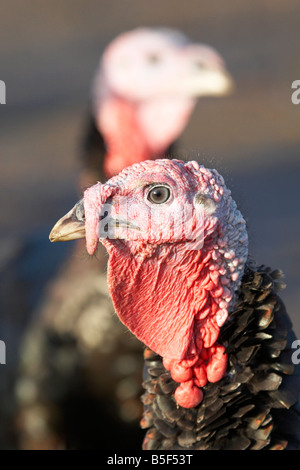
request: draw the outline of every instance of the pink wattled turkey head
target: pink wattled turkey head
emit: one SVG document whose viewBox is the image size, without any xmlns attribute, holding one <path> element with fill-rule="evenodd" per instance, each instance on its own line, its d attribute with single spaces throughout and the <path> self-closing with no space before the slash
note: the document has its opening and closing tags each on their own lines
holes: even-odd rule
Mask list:
<svg viewBox="0 0 300 470">
<path fill-rule="evenodd" d="M 125 167 L 137 162 L 165 155 L 169 147 L 179 136 L 187 124 L 198 98 L 202 96 L 220 96 L 229 94 L 233 87 L 233 82 L 220 55 L 212 48 L 203 44 L 192 43 L 185 35 L 176 30 L 165 28 L 137 28 L 116 37 L 106 48 L 95 74 L 92 96 L 93 112 L 98 130 L 104 137 L 107 149 L 104 164 L 105 173 L 110 177 L 118 173 Z"/>
<path fill-rule="evenodd" d="M 175 392 L 175 398 L 180 406 L 190 408 L 201 402 L 203 394 L 201 388 L 208 382 L 217 382 L 226 374 L 227 356 L 224 345 L 218 342 L 220 329 L 226 320 L 240 284 L 248 252 L 248 240 L 245 222 L 222 178 L 216 170 L 209 170 L 195 162 L 184 163 L 178 160 L 157 160 L 138 163 L 127 168 L 104 184 L 99 183 L 86 190 L 83 199 L 53 228 L 52 241 L 59 237 L 66 221 L 84 226 L 88 253 L 93 254 L 99 241 L 105 246 L 109 254 L 108 269 L 108 282 L 115 309 L 122 322 L 146 345 L 163 357 L 165 366 L 170 372 L 173 379 L 180 383 Z"/>
</svg>

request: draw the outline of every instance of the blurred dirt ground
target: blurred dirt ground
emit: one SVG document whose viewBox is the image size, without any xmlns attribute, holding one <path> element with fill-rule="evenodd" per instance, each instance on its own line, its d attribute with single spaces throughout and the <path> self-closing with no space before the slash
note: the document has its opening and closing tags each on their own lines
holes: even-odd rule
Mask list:
<svg viewBox="0 0 300 470">
<path fill-rule="evenodd" d="M 300 0 L 231 0 L 223 1 L 177 0 L 129 0 L 53 0 L 49 2 L 37 0 L 2 0 L 0 10 L 0 79 L 5 81 L 7 89 L 7 105 L 0 105 L 0 176 L 1 228 L 0 267 L 4 310 L 1 314 L 4 319 L 0 327 L 1 339 L 6 340 L 8 364 L 17 354 L 17 346 L 36 303 L 31 299 L 30 308 L 22 312 L 22 303 L 17 301 L 18 292 L 10 292 L 7 279 L 20 279 L 19 288 L 23 291 L 37 279 L 36 295 L 41 297 L 48 278 L 55 273 L 55 261 L 49 273 L 42 273 L 45 256 L 56 257 L 63 256 L 56 246 L 50 246 L 47 239 L 48 233 L 53 224 L 77 200 L 78 148 L 83 121 L 88 108 L 91 79 L 101 53 L 109 41 L 123 31 L 140 26 L 167 26 L 180 29 L 196 41 L 210 44 L 220 52 L 236 82 L 236 90 L 232 96 L 219 99 L 204 99 L 199 102 L 188 127 L 180 139 L 180 154 L 189 155 L 222 172 L 248 222 L 251 256 L 259 262 L 285 271 L 287 287 L 282 295 L 294 324 L 296 335 L 300 336 L 299 300 L 300 230 L 299 206 L 300 198 L 300 107 L 291 103 L 291 83 L 300 77 Z M 37 262 L 32 263 L 30 243 L 37 236 L 42 242 Z M 26 266 L 17 263 L 19 252 L 24 253 L 24 247 L 28 246 Z M 15 298 L 12 303 L 7 300 L 7 294 Z M 23 269 L 21 277 L 13 270 Z"/>
</svg>

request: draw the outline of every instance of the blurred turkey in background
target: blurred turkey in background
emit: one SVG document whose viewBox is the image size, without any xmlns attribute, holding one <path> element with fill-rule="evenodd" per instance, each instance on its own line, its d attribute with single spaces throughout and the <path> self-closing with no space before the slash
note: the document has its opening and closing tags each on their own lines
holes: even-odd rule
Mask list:
<svg viewBox="0 0 300 470">
<path fill-rule="evenodd" d="M 22 448 L 141 448 L 139 422 L 141 418 L 142 346 L 123 326 L 115 315 L 106 286 L 106 256 L 101 249 L 96 256 L 100 262 L 100 270 L 94 259 L 85 261 L 83 270 L 81 264 L 84 253 L 84 243 L 78 241 L 62 272 L 54 281 L 50 292 L 37 312 L 38 320 L 30 327 L 21 350 L 21 372 L 16 384 L 18 408 L 18 424 Z M 94 79 L 91 108 L 84 131 L 81 160 L 82 166 L 79 177 L 79 196 L 83 188 L 113 175 L 131 163 L 155 158 L 160 155 L 176 155 L 174 140 L 184 129 L 199 96 L 228 94 L 232 89 L 233 82 L 219 54 L 208 46 L 191 43 L 186 36 L 174 29 L 139 28 L 120 35 L 106 48 Z"/>
<path fill-rule="evenodd" d="M 241 7 L 231 0 L 225 5 L 213 5 L 209 2 L 193 2 L 188 7 L 177 1 L 145 4 L 135 1 L 128 5 L 113 1 L 108 4 L 66 0 L 43 6 L 32 0 L 26 3 L 4 0 L 0 32 L 0 53 L 1 77 L 7 84 L 7 105 L 0 107 L 0 131 L 2 211 L 1 238 L 1 338 L 7 346 L 7 365 L 1 365 L 1 417 L 0 448 L 108 448 L 102 439 L 103 434 L 115 449 L 115 426 L 120 428 L 119 438 L 128 437 L 132 443 L 123 440 L 124 448 L 140 448 L 142 437 L 136 426 L 140 411 L 138 398 L 140 383 L 141 355 L 136 353 L 140 346 L 129 333 L 115 334 L 121 325 L 111 311 L 99 281 L 98 261 L 89 259 L 80 246 L 49 245 L 48 233 L 55 220 L 78 199 L 78 194 L 89 182 L 90 174 L 83 173 L 84 160 L 78 158 L 78 147 L 85 122 L 84 115 L 91 116 L 87 104 L 92 76 L 97 66 L 100 51 L 121 32 L 143 26 L 171 27 L 186 32 L 193 41 L 209 44 L 222 54 L 236 82 L 235 93 L 230 98 L 202 99 L 176 146 L 176 157 L 195 159 L 222 172 L 255 232 L 249 232 L 256 261 L 282 268 L 286 275 L 287 288 L 283 296 L 299 337 L 299 322 L 297 318 L 299 271 L 298 211 L 299 191 L 299 109 L 291 103 L 291 82 L 296 79 L 299 5 L 293 1 L 263 1 L 258 6 L 247 1 Z M 87 126 L 92 138 L 86 141 L 86 148 L 104 144 L 89 116 Z M 23 374 L 16 386 L 15 375 L 20 355 Z M 106 314 L 97 315 L 99 300 Z M 69 291 L 76 278 L 78 287 Z M 113 356 L 116 345 L 121 354 Z M 107 390 L 113 399 L 107 403 Z"/>
</svg>

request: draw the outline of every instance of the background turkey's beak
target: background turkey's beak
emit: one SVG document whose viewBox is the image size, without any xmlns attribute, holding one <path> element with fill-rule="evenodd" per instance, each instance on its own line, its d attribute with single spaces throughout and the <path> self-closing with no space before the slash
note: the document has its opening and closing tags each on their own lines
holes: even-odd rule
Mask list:
<svg viewBox="0 0 300 470">
<path fill-rule="evenodd" d="M 85 229 L 85 222 L 78 220 L 75 213 L 77 205 L 75 205 L 71 210 L 56 223 L 50 233 L 49 238 L 51 242 L 66 241 L 84 238 L 86 234 Z"/>
<path fill-rule="evenodd" d="M 189 81 L 187 87 L 191 95 L 198 96 L 196 95 L 209 96 L 223 96 L 231 94 L 235 90 L 235 85 L 234 81 L 232 77 L 227 70 L 208 70 L 202 73 L 201 80 L 197 80 L 196 76 L 192 77 Z"/>
<path fill-rule="evenodd" d="M 221 95 L 228 95 L 234 92 L 235 88 L 235 83 L 233 78 L 228 71 L 227 72 L 226 70 L 222 72 L 219 78 L 220 84 L 220 89 L 219 87 L 220 92 L 218 93 Z M 218 94 L 216 91 L 216 95 Z"/>
</svg>

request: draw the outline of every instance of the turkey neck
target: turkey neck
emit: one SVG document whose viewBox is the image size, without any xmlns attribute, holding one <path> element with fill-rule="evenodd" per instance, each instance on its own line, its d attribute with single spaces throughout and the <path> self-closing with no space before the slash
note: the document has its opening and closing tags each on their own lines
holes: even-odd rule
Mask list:
<svg viewBox="0 0 300 470">
<path fill-rule="evenodd" d="M 112 177 L 131 164 L 164 156 L 168 148 L 181 132 L 187 122 L 194 107 L 194 99 L 168 98 L 159 98 L 141 102 L 131 102 L 118 96 L 107 93 L 100 101 L 96 115 L 96 123 L 106 142 L 107 151 L 104 161 L 104 171 L 108 177 Z"/>
<path fill-rule="evenodd" d="M 112 96 L 104 99 L 100 106 L 98 115 L 96 117 L 97 126 L 101 131 L 105 139 L 107 150 L 104 161 L 104 170 L 108 177 L 116 175 L 125 167 L 137 162 L 149 159 L 151 156 L 150 149 L 146 141 L 137 119 L 136 110 L 136 106 L 121 98 Z"/>
</svg>

